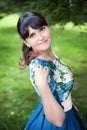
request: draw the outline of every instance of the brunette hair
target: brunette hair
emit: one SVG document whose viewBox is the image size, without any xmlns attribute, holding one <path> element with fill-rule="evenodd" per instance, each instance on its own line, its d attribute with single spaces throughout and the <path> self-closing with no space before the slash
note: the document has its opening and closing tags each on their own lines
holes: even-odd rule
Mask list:
<svg viewBox="0 0 87 130">
<path fill-rule="evenodd" d="M 17 28 L 18 32 L 21 37 L 21 38 L 25 40 L 29 35 L 28 27 L 30 26 L 31 27 L 34 29 L 39 29 L 40 27 L 45 25 L 48 26 L 48 25 L 44 17 L 41 15 L 35 12 L 26 12 L 22 14 L 19 18 L 17 24 Z M 23 57 L 21 58 L 19 63 L 21 67 L 23 67 L 27 65 L 29 65 L 30 61 L 34 58 L 37 57 L 37 53 L 36 55 L 33 51 L 33 48 L 31 47 L 29 47 L 23 43 L 22 47 Z"/>
</svg>

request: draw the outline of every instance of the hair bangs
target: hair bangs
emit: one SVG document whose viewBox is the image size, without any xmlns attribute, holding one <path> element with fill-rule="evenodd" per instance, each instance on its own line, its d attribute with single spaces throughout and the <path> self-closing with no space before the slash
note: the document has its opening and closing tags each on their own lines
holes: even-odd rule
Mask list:
<svg viewBox="0 0 87 130">
<path fill-rule="evenodd" d="M 33 28 L 34 29 L 38 29 L 43 26 L 46 25 L 48 25 L 46 21 L 43 19 L 36 17 L 35 17 L 31 18 L 31 20 L 29 22 L 29 26 Z"/>
</svg>

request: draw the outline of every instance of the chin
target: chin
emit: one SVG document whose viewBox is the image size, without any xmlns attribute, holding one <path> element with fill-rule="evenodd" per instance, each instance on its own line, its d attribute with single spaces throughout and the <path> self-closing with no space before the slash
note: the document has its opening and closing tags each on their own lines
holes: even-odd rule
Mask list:
<svg viewBox="0 0 87 130">
<path fill-rule="evenodd" d="M 45 46 L 40 49 L 43 51 L 47 51 L 51 49 L 51 47 L 49 46 Z"/>
</svg>

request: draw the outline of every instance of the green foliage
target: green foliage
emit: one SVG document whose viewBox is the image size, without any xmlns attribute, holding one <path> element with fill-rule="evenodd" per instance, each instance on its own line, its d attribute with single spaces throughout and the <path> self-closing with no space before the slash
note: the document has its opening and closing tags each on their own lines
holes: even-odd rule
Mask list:
<svg viewBox="0 0 87 130">
<path fill-rule="evenodd" d="M 1 18 L 5 16 L 6 14 L 18 12 L 23 13 L 21 12 L 28 11 L 35 11 L 40 13 L 46 17 L 49 22 L 49 24 L 54 24 L 60 22 L 66 23 L 67 22 L 72 21 L 76 24 L 80 24 L 86 22 L 87 22 L 87 0 L 45 0 L 47 1 L 43 0 L 20 0 L 22 1 L 18 0 L 9 0 L 5 1 L 1 0 L 0 5 L 0 16 Z"/>
<path fill-rule="evenodd" d="M 0 21 L 0 130 L 23 130 L 26 123 L 29 118 L 32 111 L 36 105 L 38 101 L 38 98 L 33 88 L 29 79 L 29 75 L 28 68 L 24 69 L 25 70 L 20 70 L 18 66 L 18 62 L 21 55 L 21 42 L 20 38 L 17 33 L 16 26 L 18 15 L 11 15 L 7 17 L 6 17 Z M 87 92 L 87 86 L 86 88 L 87 82 L 87 55 L 86 57 L 87 51 L 87 35 L 82 34 L 81 32 L 84 32 L 87 28 L 87 24 L 83 25 L 76 26 L 71 22 L 64 25 L 58 24 L 51 26 L 51 28 L 53 36 L 53 41 L 52 46 L 53 50 L 63 61 L 69 65 L 72 70 L 73 74 L 74 74 L 75 82 L 72 93 L 73 100 L 74 104 L 78 107 L 79 111 L 79 115 L 80 114 L 86 129 L 87 129 L 87 111 L 86 113 L 87 107 L 87 96 L 86 98 Z"/>
</svg>

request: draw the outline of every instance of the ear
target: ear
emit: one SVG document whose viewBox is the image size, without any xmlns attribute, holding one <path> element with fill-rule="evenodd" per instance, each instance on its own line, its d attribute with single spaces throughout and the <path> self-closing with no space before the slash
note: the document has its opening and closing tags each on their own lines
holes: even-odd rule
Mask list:
<svg viewBox="0 0 87 130">
<path fill-rule="evenodd" d="M 26 40 L 23 40 L 23 43 L 30 48 L 29 42 L 28 44 Z"/>
</svg>

